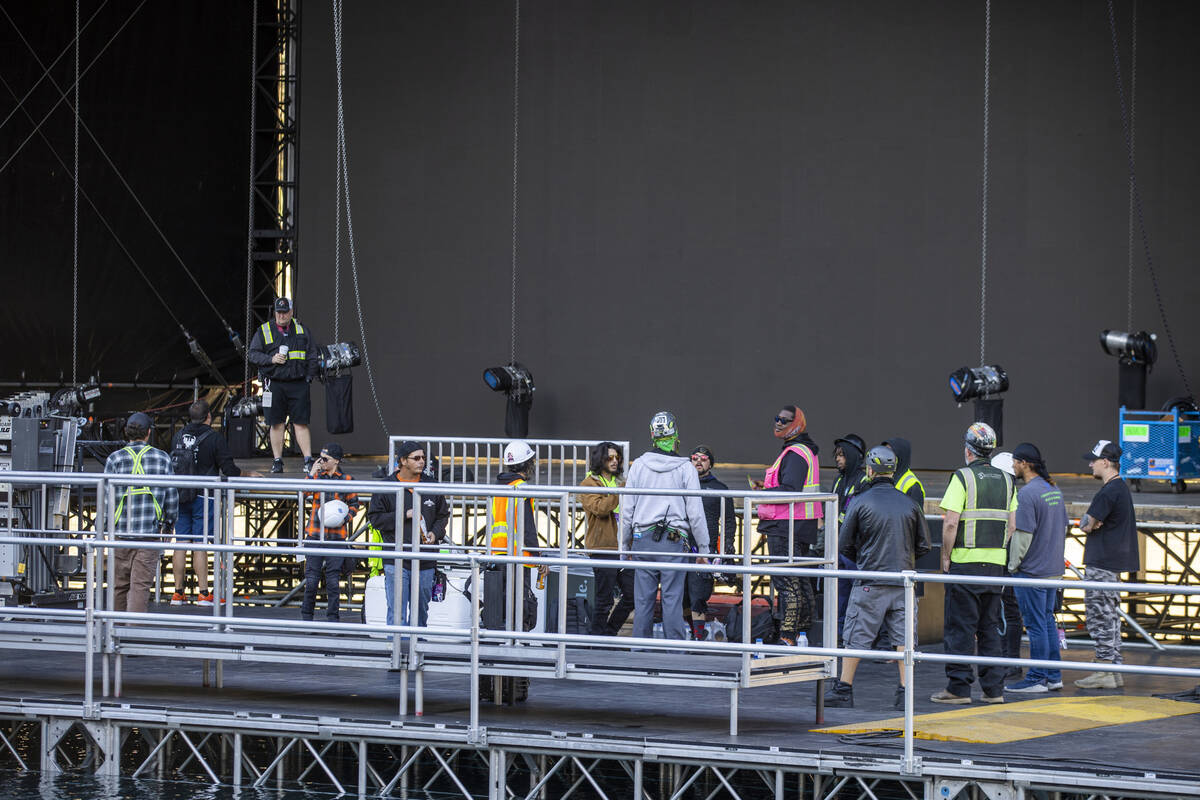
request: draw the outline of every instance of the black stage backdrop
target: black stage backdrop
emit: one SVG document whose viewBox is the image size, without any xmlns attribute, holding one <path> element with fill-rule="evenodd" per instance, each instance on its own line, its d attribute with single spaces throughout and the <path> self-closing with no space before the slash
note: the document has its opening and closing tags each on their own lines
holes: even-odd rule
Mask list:
<svg viewBox="0 0 1200 800">
<path fill-rule="evenodd" d="M 654 410 L 675 410 L 685 447 L 707 442 L 723 461 L 764 461 L 776 452 L 769 425 L 781 403 L 801 404 L 827 464 L 834 436 L 855 430 L 871 442 L 902 434 L 914 440 L 916 466 L 948 468 L 958 463 L 971 407 L 955 408 L 946 384 L 951 369 L 980 362 L 980 245 L 984 3 L 624 1 L 527 0 L 521 3 L 517 354 L 538 379 L 531 436 L 630 438 L 640 452 Z M 361 300 L 384 415 L 391 432 L 500 436 L 504 401 L 484 388 L 481 370 L 509 359 L 513 32 L 511 3 L 357 0 L 344 12 L 345 108 Z M 1054 470 L 1083 470 L 1079 454 L 1115 432 L 1117 364 L 1097 346 L 1101 328 L 1126 328 L 1129 194 L 1105 2 L 994 3 L 986 360 L 1009 369 L 1005 440 L 1038 442 Z M 1184 366 L 1200 382 L 1194 262 L 1200 213 L 1197 6 L 1187 3 L 1140 3 L 1135 138 L 1151 248 Z M 335 86 L 329 3 L 307 2 L 302 51 L 304 235 L 299 311 L 325 340 L 333 337 Z M 1138 242 L 1132 326 L 1159 332 L 1162 357 L 1149 382 L 1151 406 L 1184 392 L 1164 336 Z M 357 431 L 342 440 L 356 451 L 380 452 L 385 444 L 363 370 L 356 371 Z M 340 337 L 359 340 L 347 249 L 342 241 Z M 1117 3 L 1127 77 L 1131 5 Z"/>
<path fill-rule="evenodd" d="M 245 274 L 250 78 L 250 6 L 234 0 L 176 3 L 114 0 L 82 3 L 81 118 L 226 320 L 240 333 L 245 325 Z M 72 344 L 72 112 L 49 80 L 28 47 L 48 66 L 65 51 L 49 74 L 72 99 L 74 3 L 67 0 L 40 0 L 34 3 L 5 0 L 0 5 L 0 164 L 12 159 L 0 174 L 0 228 L 3 238 L 4 312 L 0 380 L 70 380 Z M 85 129 L 80 130 L 81 184 L 160 294 L 158 300 L 86 201 L 80 199 L 79 380 L 96 373 L 104 381 L 161 381 L 198 372 L 174 316 L 193 333 L 215 360 L 232 358 L 234 352 L 216 312 L 207 304 Z M 228 381 L 242 381 L 242 364 L 240 359 L 223 370 Z"/>
</svg>

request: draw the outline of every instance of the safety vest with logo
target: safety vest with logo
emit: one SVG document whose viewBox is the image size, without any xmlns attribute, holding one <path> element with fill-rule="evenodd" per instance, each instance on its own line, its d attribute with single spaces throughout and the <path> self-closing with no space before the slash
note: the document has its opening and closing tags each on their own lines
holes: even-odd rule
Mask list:
<svg viewBox="0 0 1200 800">
<path fill-rule="evenodd" d="M 157 499 L 154 495 L 150 487 L 127 487 L 122 494 L 115 513 L 115 519 L 118 523 L 123 512 L 126 497 L 136 495 L 149 495 L 156 511 L 156 518 L 162 520 L 162 509 Z M 146 474 L 142 465 L 142 458 L 144 454 L 153 448 L 148 445 L 136 451 L 130 446 L 123 448 L 133 459 L 131 474 L 136 475 L 142 475 Z"/>
<path fill-rule="evenodd" d="M 896 488 L 903 493 L 907 494 L 911 487 L 916 486 L 920 488 L 922 497 L 926 494 L 923 486 L 917 477 L 911 470 L 908 470 L 898 477 L 895 482 Z"/>
<path fill-rule="evenodd" d="M 493 497 L 491 504 L 492 522 L 490 544 L 492 554 L 508 555 L 508 542 L 510 532 L 516 535 L 518 523 L 516 516 L 517 498 L 509 497 Z M 523 479 L 518 479 L 506 484 L 511 487 L 517 487 L 527 482 Z M 536 510 L 533 498 L 527 498 L 531 510 Z M 524 551 L 525 555 L 530 555 L 529 551 Z M 510 510 L 512 520 L 510 524 Z M 532 567 L 536 565 L 525 565 Z"/>
<path fill-rule="evenodd" d="M 291 348 L 287 354 L 287 363 L 283 365 L 267 365 L 275 368 L 288 377 L 279 377 L 280 380 L 301 379 L 305 377 L 307 350 L 308 337 L 304 328 L 298 320 L 292 320 L 290 324 L 294 326 L 293 337 L 302 337 L 303 346 L 298 348 Z M 260 331 L 265 349 L 273 346 L 278 338 L 274 323 L 270 320 L 260 325 Z M 296 371 L 294 367 L 298 361 L 300 368 L 300 372 L 295 378 L 291 377 Z"/>
<path fill-rule="evenodd" d="M 965 490 L 965 501 L 959 520 L 955 543 L 950 560 L 955 563 L 992 563 L 1002 565 L 1007 563 L 1005 540 L 1009 513 L 1014 491 L 1013 478 L 981 459 L 955 471 Z"/>
<path fill-rule="evenodd" d="M 793 444 L 783 449 L 771 467 L 767 469 L 764 482 L 764 490 L 779 487 L 779 473 L 782 462 L 788 453 L 794 453 L 803 458 L 807 466 L 807 474 L 801 492 L 819 492 L 819 465 L 816 455 L 804 444 Z M 758 511 L 760 520 L 788 519 L 790 510 L 790 518 L 800 520 L 819 519 L 823 517 L 824 510 L 822 502 L 807 502 L 786 504 L 760 504 Z"/>
<path fill-rule="evenodd" d="M 845 500 L 840 505 L 838 511 L 838 516 L 839 524 L 843 522 L 851 499 L 858 491 L 866 486 L 868 482 L 864 473 L 858 473 L 859 476 L 857 480 L 850 484 L 844 493 Z M 838 494 L 842 482 L 849 480 L 845 474 L 838 476 L 831 490 L 832 493 Z"/>
</svg>

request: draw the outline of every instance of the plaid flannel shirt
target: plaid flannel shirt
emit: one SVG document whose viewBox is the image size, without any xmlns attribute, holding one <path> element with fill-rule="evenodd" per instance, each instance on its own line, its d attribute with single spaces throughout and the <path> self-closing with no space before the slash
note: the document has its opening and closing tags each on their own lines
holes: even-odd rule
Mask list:
<svg viewBox="0 0 1200 800">
<path fill-rule="evenodd" d="M 178 515 L 178 491 L 173 487 L 152 487 L 120 486 L 114 493 L 114 501 L 120 511 L 115 523 L 114 532 L 117 538 L 160 538 L 160 522 L 166 523 L 168 527 L 174 524 Z M 136 453 L 141 451 L 140 474 L 153 475 L 169 475 L 173 473 L 170 456 L 163 451 L 141 442 L 131 442 L 127 447 L 110 454 L 106 461 L 104 470 L 105 474 L 135 474 Z"/>
<path fill-rule="evenodd" d="M 345 540 L 349 535 L 349 523 L 336 528 L 324 528 L 321 524 L 319 518 L 320 503 L 340 499 L 346 503 L 353 517 L 359 511 L 360 503 L 355 492 L 337 493 L 323 493 L 304 493 L 306 503 L 311 503 L 311 512 L 305 529 L 306 539 Z M 352 477 L 339 471 L 329 475 L 320 475 L 317 480 L 352 480 Z M 313 479 L 312 474 L 307 474 L 305 479 Z"/>
</svg>

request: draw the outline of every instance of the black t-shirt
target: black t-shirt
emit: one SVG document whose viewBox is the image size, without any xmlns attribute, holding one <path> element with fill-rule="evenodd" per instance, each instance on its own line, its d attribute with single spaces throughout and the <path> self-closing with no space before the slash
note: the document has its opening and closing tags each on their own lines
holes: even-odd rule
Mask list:
<svg viewBox="0 0 1200 800">
<path fill-rule="evenodd" d="M 1093 519 L 1103 523 L 1100 527 L 1087 534 L 1084 555 L 1085 565 L 1116 572 L 1137 572 L 1140 568 L 1136 522 L 1130 489 L 1123 479 L 1114 478 L 1103 485 L 1093 499 L 1086 513 Z"/>
</svg>

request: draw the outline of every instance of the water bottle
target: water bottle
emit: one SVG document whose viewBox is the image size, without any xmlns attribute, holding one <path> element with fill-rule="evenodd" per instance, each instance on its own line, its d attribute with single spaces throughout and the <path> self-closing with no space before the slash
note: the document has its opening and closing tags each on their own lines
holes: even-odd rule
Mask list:
<svg viewBox="0 0 1200 800">
<path fill-rule="evenodd" d="M 753 657 L 757 659 L 762 659 L 766 655 L 761 651 L 754 651 Z M 761 637 L 755 639 L 755 645 L 762 645 L 763 641 Z"/>
<path fill-rule="evenodd" d="M 439 570 L 435 570 L 435 574 L 431 592 L 431 602 L 443 602 L 445 598 L 446 588 L 446 575 Z"/>
<path fill-rule="evenodd" d="M 809 645 L 807 635 L 804 631 L 797 634 L 796 644 L 797 647 L 808 647 Z"/>
<path fill-rule="evenodd" d="M 665 638 L 663 626 L 661 622 L 659 622 L 654 624 L 653 629 L 653 638 L 660 639 Z"/>
<path fill-rule="evenodd" d="M 1064 650 L 1068 649 L 1068 644 L 1064 628 L 1058 628 L 1058 635 L 1059 649 Z"/>
<path fill-rule="evenodd" d="M 539 591 L 545 589 L 546 577 L 545 573 L 539 572 L 536 582 L 536 587 Z"/>
</svg>

